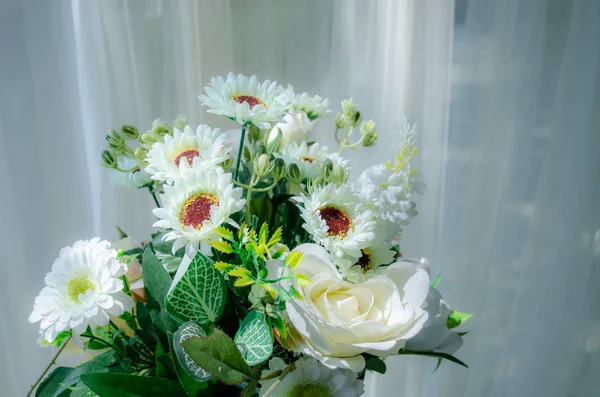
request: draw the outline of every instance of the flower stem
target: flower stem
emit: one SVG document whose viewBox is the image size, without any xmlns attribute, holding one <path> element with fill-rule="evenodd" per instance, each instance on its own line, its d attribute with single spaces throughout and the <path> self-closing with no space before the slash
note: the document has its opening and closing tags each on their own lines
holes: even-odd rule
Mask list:
<svg viewBox="0 0 600 397">
<path fill-rule="evenodd" d="M 242 127 L 239 146 L 237 158 L 236 162 L 236 166 L 234 171 L 233 180 L 237 180 L 238 176 L 240 163 L 244 145 L 246 129 L 245 123 Z"/>
<path fill-rule="evenodd" d="M 35 389 L 43 379 L 52 366 L 55 364 L 56 360 L 65 348 L 69 341 L 70 341 L 71 337 L 69 336 L 68 338 L 64 340 L 62 345 L 55 355 L 54 356 L 51 361 L 40 376 L 36 381 L 31 387 L 26 395 L 26 397 L 30 397 Z"/>
<path fill-rule="evenodd" d="M 153 198 L 154 201 L 156 206 L 159 208 L 161 207 L 157 198 L 155 194 L 152 190 L 151 186 L 148 186 L 148 189 Z"/>
<path fill-rule="evenodd" d="M 288 374 L 294 370 L 295 370 L 295 366 L 293 362 L 292 364 L 285 368 L 280 376 L 273 384 L 265 393 L 262 397 L 266 397 L 270 396 Z"/>
</svg>

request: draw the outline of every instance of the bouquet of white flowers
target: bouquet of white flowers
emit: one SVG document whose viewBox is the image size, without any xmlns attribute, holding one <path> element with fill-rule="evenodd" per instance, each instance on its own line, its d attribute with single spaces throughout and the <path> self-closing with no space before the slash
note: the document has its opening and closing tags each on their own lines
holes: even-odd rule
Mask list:
<svg viewBox="0 0 600 397">
<path fill-rule="evenodd" d="M 224 115 L 240 125 L 239 141 L 205 124 L 193 129 L 182 117 L 169 124 L 156 119 L 149 131 L 141 134 L 135 126 L 124 125 L 109 132 L 102 162 L 121 184 L 147 189 L 154 199 L 157 232 L 148 241 L 136 242 L 119 229 L 122 240 L 110 242 L 95 238 L 78 242 L 61 250 L 28 319 L 40 323 L 40 344 L 56 346 L 57 355 L 30 390 L 38 396 L 143 396 L 361 396 L 365 371 L 385 372 L 385 356 L 404 354 L 420 354 L 465 365 L 452 355 L 461 345 L 464 333 L 453 330 L 471 316 L 448 308 L 432 281 L 425 260 L 404 259 L 399 246 L 402 231 L 417 214 L 413 196 L 424 189 L 409 161 L 416 152 L 414 128 L 405 121 L 400 130 L 395 158 L 367 169 L 353 182 L 349 183 L 350 166 L 342 151 L 374 145 L 378 137 L 373 120 L 365 120 L 352 100 L 344 100 L 334 120 L 339 152 L 331 154 L 321 143 L 306 141 L 314 123 L 328 115 L 329 100 L 264 81 L 233 74 L 213 79 L 199 98 L 212 114 Z M 44 377 L 68 343 L 92 354 L 89 360 L 74 368 L 60 367 Z"/>
</svg>

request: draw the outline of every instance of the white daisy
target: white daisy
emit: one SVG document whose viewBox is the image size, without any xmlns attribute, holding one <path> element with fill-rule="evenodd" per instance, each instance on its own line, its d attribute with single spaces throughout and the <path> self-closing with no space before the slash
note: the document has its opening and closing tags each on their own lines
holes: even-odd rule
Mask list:
<svg viewBox="0 0 600 397">
<path fill-rule="evenodd" d="M 220 76 L 211 79 L 210 85 L 205 88 L 205 95 L 199 95 L 200 102 L 211 108 L 208 112 L 226 116 L 242 125 L 251 123 L 263 129 L 272 127 L 270 123 L 278 121 L 282 118 L 290 101 L 290 91 L 278 86 L 276 82 L 266 81 L 260 83 L 255 75 L 249 78 L 240 74 L 236 75 L 229 73 L 226 80 Z"/>
<path fill-rule="evenodd" d="M 363 395 L 364 391 L 364 386 L 363 381 L 357 379 L 358 374 L 348 369 L 331 369 L 325 366 L 313 358 L 303 357 L 294 363 L 295 369 L 291 372 L 276 386 L 273 384 L 277 381 L 277 377 L 271 380 L 261 382 L 260 394 L 263 395 L 271 388 L 273 388 L 269 395 L 272 397 L 307 397 L 311 396 L 328 397 L 355 397 Z M 263 371 L 262 376 L 264 377 L 278 370 L 282 370 L 287 367 L 281 358 L 272 358 L 269 363 L 269 370 Z"/>
<path fill-rule="evenodd" d="M 336 153 L 332 154 L 329 153 L 327 147 L 323 146 L 318 143 L 315 143 L 309 146 L 305 140 L 300 143 L 292 142 L 280 153 L 274 153 L 275 156 L 283 159 L 287 165 L 295 163 L 299 166 L 302 178 L 311 179 L 318 175 L 318 169 L 320 164 L 328 158 L 333 162 L 334 166 L 339 164 L 349 171 L 351 170 L 347 160 Z"/>
<path fill-rule="evenodd" d="M 123 172 L 113 169 L 110 170 L 110 180 L 117 185 L 128 188 L 138 188 L 151 182 L 152 181 L 150 175 L 138 166 L 133 171 Z M 125 157 L 119 160 L 119 168 L 125 170 L 129 170 L 139 165 L 136 161 L 130 158 Z"/>
<path fill-rule="evenodd" d="M 151 175 L 153 179 L 170 183 L 180 175 L 179 167 L 185 162 L 192 167 L 196 161 L 204 162 L 208 166 L 217 166 L 228 159 L 231 146 L 227 141 L 227 137 L 217 128 L 213 129 L 206 125 L 200 125 L 195 132 L 187 125 L 183 131 L 175 129 L 172 136 L 168 134 L 164 136 L 164 142 L 157 142 L 153 144 L 146 158 L 148 165 L 145 169 Z"/>
<path fill-rule="evenodd" d="M 89 327 L 106 326 L 111 316 L 119 316 L 133 308 L 133 299 L 123 292 L 124 282 L 119 278 L 126 273 L 127 267 L 117 259 L 117 251 L 111 249 L 109 242 L 96 238 L 86 241 L 78 241 L 71 247 L 63 248 L 45 279 L 46 285 L 35 300 L 33 310 L 28 320 L 33 323 L 40 321 L 40 334 L 47 342 L 52 342 L 60 332 L 72 330 L 75 339 Z"/>
<path fill-rule="evenodd" d="M 296 110 L 300 110 L 306 113 L 306 114 L 310 120 L 314 120 L 325 115 L 331 111 L 328 108 L 329 104 L 329 100 L 323 98 L 318 95 L 311 97 L 307 92 L 293 96 L 291 103 L 291 108 Z M 290 90 L 291 85 L 288 89 Z"/>
<path fill-rule="evenodd" d="M 375 228 L 376 224 L 373 218 L 373 213 L 365 208 L 360 199 L 351 189 L 348 185 L 338 186 L 331 184 L 320 188 L 316 188 L 310 196 L 303 196 L 293 198 L 304 206 L 299 207 L 302 218 L 306 222 L 303 226 L 309 233 L 315 242 L 323 246 L 338 258 L 349 256 L 359 259 L 362 254 L 361 250 L 370 246 L 375 239 Z"/>
<path fill-rule="evenodd" d="M 366 248 L 361 249 L 361 255 L 358 259 L 351 257 L 345 257 L 337 260 L 336 264 L 342 276 L 349 281 L 356 283 L 364 281 L 377 274 L 374 270 L 380 266 L 384 265 L 388 265 L 394 261 L 396 254 L 392 249 L 392 245 L 386 242 L 380 242 L 372 245 Z"/>
<path fill-rule="evenodd" d="M 175 240 L 173 246 L 173 253 L 186 245 L 196 248 L 200 245 L 203 253 L 207 255 L 211 255 L 210 241 L 219 239 L 214 229 L 226 223 L 232 223 L 231 214 L 238 212 L 244 207 L 245 200 L 241 199 L 242 193 L 242 188 L 235 188 L 231 181 L 232 177 L 229 173 L 225 174 L 221 168 L 217 167 L 213 168 L 199 167 L 191 168 L 183 162 L 180 168 L 181 178 L 175 180 L 173 186 L 164 185 L 164 194 L 160 196 L 164 208 L 157 208 L 152 211 L 159 219 L 153 226 L 172 230 L 163 236 L 166 241 Z"/>
</svg>

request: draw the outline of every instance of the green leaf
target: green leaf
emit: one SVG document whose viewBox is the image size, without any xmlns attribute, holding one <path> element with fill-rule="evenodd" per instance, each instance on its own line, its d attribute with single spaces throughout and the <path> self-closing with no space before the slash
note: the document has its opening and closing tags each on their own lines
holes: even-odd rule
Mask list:
<svg viewBox="0 0 600 397">
<path fill-rule="evenodd" d="M 436 372 L 438 370 L 441 365 L 443 360 L 442 358 L 438 358 L 436 366 L 433 372 Z"/>
<path fill-rule="evenodd" d="M 418 355 L 438 358 L 445 359 L 460 365 L 466 368 L 469 368 L 464 362 L 453 356 L 449 354 L 437 352 L 417 352 L 402 350 L 397 353 L 400 355 Z"/>
<path fill-rule="evenodd" d="M 170 354 L 166 353 L 160 344 L 156 345 L 155 357 L 157 372 L 157 377 L 172 378 L 176 378 L 176 373 L 174 365 Z"/>
<path fill-rule="evenodd" d="M 448 329 L 452 329 L 457 327 L 468 320 L 472 317 L 472 314 L 455 311 L 453 311 L 449 316 L 447 320 L 447 325 Z"/>
<path fill-rule="evenodd" d="M 377 357 L 368 357 L 366 360 L 366 369 L 375 372 L 382 374 L 385 374 L 387 368 L 385 363 L 381 358 Z"/>
<path fill-rule="evenodd" d="M 150 313 L 146 305 L 141 302 L 137 300 L 135 314 L 136 312 L 137 321 L 141 329 L 135 329 L 136 335 L 138 335 L 143 342 L 149 346 L 154 349 L 158 341 L 157 331 L 152 321 Z"/>
<path fill-rule="evenodd" d="M 235 342 L 242 353 L 247 363 L 252 366 L 266 361 L 273 354 L 273 338 L 270 325 L 263 317 L 262 313 L 258 311 L 250 311 L 246 316 L 241 324 L 239 329 L 235 337 Z"/>
<path fill-rule="evenodd" d="M 192 337 L 183 342 L 182 345 L 185 350 L 196 363 L 222 382 L 228 384 L 238 384 L 253 378 L 253 374 L 234 342 L 224 333 L 215 328 L 211 337 Z"/>
<path fill-rule="evenodd" d="M 191 262 L 186 265 L 182 264 L 178 270 L 172 285 L 171 289 L 166 297 L 165 306 L 172 317 L 183 323 L 193 320 L 201 324 L 215 323 L 223 313 L 226 300 L 226 287 L 224 279 L 220 272 L 213 266 L 213 261 L 199 252 Z"/>
<path fill-rule="evenodd" d="M 51 372 L 40 384 L 37 389 L 35 395 L 37 397 L 53 397 L 58 396 L 67 389 L 64 385 L 67 379 L 74 369 L 66 367 L 58 367 Z M 67 387 L 71 385 L 71 383 L 67 383 Z"/>
<path fill-rule="evenodd" d="M 174 335 L 173 342 L 175 356 L 182 367 L 193 379 L 199 382 L 204 382 L 212 378 L 212 375 L 200 367 L 189 355 L 180 344 L 192 337 L 199 336 L 206 337 L 206 334 L 202 328 L 194 322 L 190 321 L 181 326 Z"/>
<path fill-rule="evenodd" d="M 81 376 L 82 382 L 100 397 L 187 397 L 186 393 L 177 380 L 129 375 L 106 373 L 89 373 Z"/>
<path fill-rule="evenodd" d="M 442 275 L 443 272 L 441 270 L 440 272 L 434 281 L 431 285 L 434 288 L 436 288 L 440 281 L 441 281 Z"/>
<path fill-rule="evenodd" d="M 175 354 L 174 353 L 172 359 L 176 370 L 177 376 L 181 384 L 187 393 L 191 397 L 210 397 L 209 382 L 199 382 L 194 379 L 183 367 Z M 174 341 L 174 334 L 169 332 L 168 336 L 172 352 L 175 352 Z"/>
<path fill-rule="evenodd" d="M 177 324 L 170 316 L 163 304 L 172 281 L 171 277 L 160 263 L 151 249 L 147 247 L 144 252 L 142 259 L 142 268 L 145 290 L 146 288 L 147 301 L 146 306 L 150 314 L 152 320 L 158 332 L 158 336 L 164 348 L 168 350 L 168 343 L 167 332 L 174 332 L 177 328 Z"/>
<path fill-rule="evenodd" d="M 251 379 L 246 386 L 242 391 L 240 397 L 252 397 L 255 393 L 258 383 L 258 379 Z"/>
</svg>

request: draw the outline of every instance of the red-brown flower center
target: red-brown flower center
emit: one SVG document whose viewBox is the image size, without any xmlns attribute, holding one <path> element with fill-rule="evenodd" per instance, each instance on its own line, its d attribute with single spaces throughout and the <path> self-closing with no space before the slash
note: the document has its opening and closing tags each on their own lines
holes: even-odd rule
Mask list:
<svg viewBox="0 0 600 397">
<path fill-rule="evenodd" d="M 244 95 L 235 95 L 230 98 L 232 99 L 236 102 L 241 104 L 242 103 L 247 103 L 251 109 L 255 106 L 260 104 L 266 107 L 266 105 L 258 98 L 254 96 Z"/>
<path fill-rule="evenodd" d="M 178 165 L 179 167 L 181 158 L 184 157 L 187 159 L 189 165 L 191 166 L 193 163 L 193 159 L 196 157 L 201 157 L 198 149 L 194 148 L 190 148 L 182 151 L 173 158 L 173 162 L 177 167 Z"/>
<path fill-rule="evenodd" d="M 324 206 L 319 209 L 321 219 L 323 219 L 328 227 L 328 235 L 332 236 L 336 236 L 345 237 L 350 228 L 352 224 L 349 216 L 343 211 L 333 206 Z"/>
<path fill-rule="evenodd" d="M 299 158 L 301 159 L 300 160 L 311 163 L 312 163 L 316 160 L 313 157 L 303 156 Z"/>
<path fill-rule="evenodd" d="M 372 259 L 372 256 L 369 250 L 367 249 L 362 249 L 361 252 L 361 256 L 358 260 L 356 264 L 356 265 L 360 266 L 364 273 L 365 272 L 369 270 L 373 267 Z"/>
<path fill-rule="evenodd" d="M 210 219 L 210 210 L 213 205 L 219 205 L 219 200 L 214 194 L 198 194 L 193 196 L 186 201 L 182 207 L 180 218 L 181 224 L 185 227 L 190 226 L 200 230 L 204 221 Z"/>
</svg>

